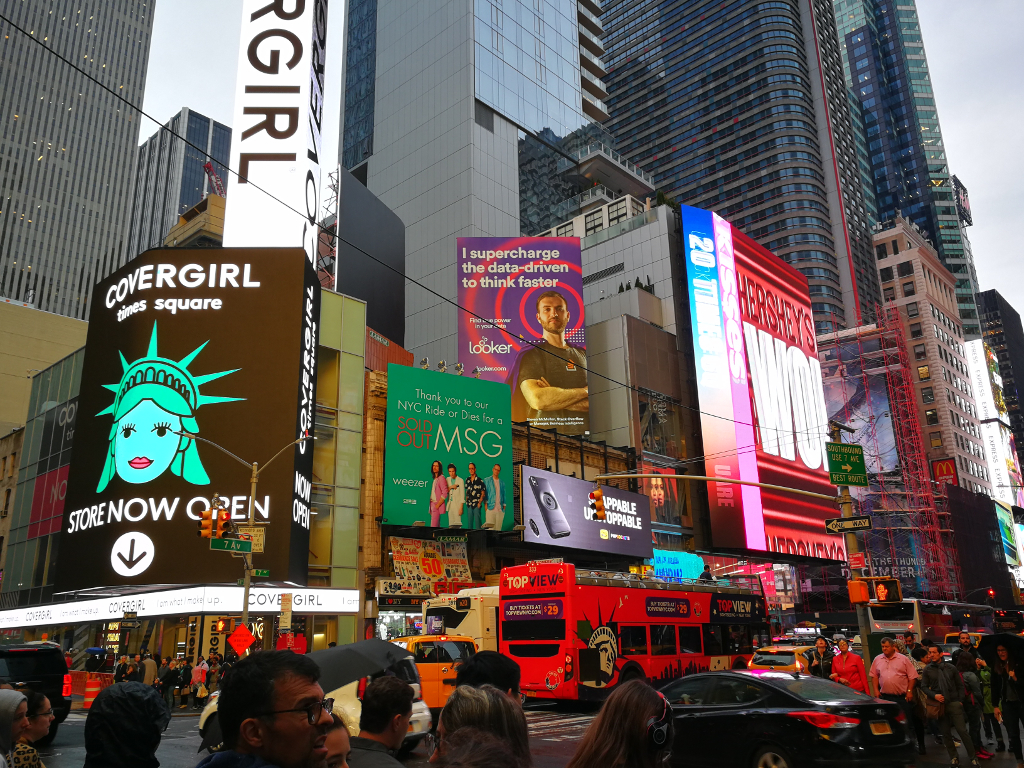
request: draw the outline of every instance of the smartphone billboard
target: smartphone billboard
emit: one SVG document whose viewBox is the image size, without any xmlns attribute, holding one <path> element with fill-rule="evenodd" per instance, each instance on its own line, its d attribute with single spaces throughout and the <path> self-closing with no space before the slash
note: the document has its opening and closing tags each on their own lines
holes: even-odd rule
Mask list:
<svg viewBox="0 0 1024 768">
<path fill-rule="evenodd" d="M 681 209 L 687 284 L 701 427 L 707 475 L 769 484 L 832 495 L 824 449 L 828 420 L 806 277 L 712 212 L 683 205 Z M 716 548 L 765 551 L 838 560 L 846 559 L 843 538 L 826 534 L 824 519 L 835 516 L 836 507 L 822 499 L 750 486 L 708 482 L 707 488 L 713 544 Z"/>
<path fill-rule="evenodd" d="M 649 497 L 608 486 L 601 486 L 605 517 L 599 520 L 590 507 L 590 494 L 595 488 L 595 483 L 523 465 L 521 493 L 525 542 L 640 558 L 651 558 L 653 551 Z"/>
<path fill-rule="evenodd" d="M 251 472 L 247 467 L 206 440 L 247 461 L 265 462 L 313 427 L 320 289 L 316 273 L 300 248 L 150 249 L 97 284 L 93 294 L 54 589 L 59 591 L 114 585 L 236 582 L 240 560 L 210 549 L 209 542 L 197 536 L 198 522 L 215 493 L 226 499 L 232 521 L 245 522 L 248 514 Z M 313 443 L 307 440 L 284 453 L 260 475 L 255 501 L 255 521 L 267 525 L 265 552 L 254 555 L 254 567 L 270 570 L 273 579 L 304 584 L 307 576 Z"/>
<path fill-rule="evenodd" d="M 470 311 L 459 313 L 459 359 L 467 371 L 478 371 L 482 378 L 507 383 L 512 391 L 512 420 L 544 428 L 557 428 L 560 433 L 575 435 L 589 433 L 589 404 L 580 240 L 576 238 L 457 238 L 457 275 L 459 304 Z"/>
<path fill-rule="evenodd" d="M 515 526 L 512 477 L 512 440 L 509 389 L 502 383 L 389 363 L 382 523 L 392 525 L 411 526 L 418 523 L 431 527 L 510 530 Z"/>
</svg>

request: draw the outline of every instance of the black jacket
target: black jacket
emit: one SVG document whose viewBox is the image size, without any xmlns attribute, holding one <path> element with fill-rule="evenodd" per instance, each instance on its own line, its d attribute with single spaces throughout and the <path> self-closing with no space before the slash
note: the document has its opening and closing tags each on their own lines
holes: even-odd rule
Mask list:
<svg viewBox="0 0 1024 768">
<path fill-rule="evenodd" d="M 1022 674 L 1018 672 L 1018 680 L 1014 681 L 1007 673 L 1000 674 L 996 667 L 992 667 L 992 674 L 991 683 L 992 687 L 991 698 L 993 706 L 1003 708 L 1004 704 L 1004 697 L 1008 689 L 1012 688 L 1016 693 L 1018 701 L 1024 701 L 1024 687 L 1021 680 Z"/>
<path fill-rule="evenodd" d="M 104 688 L 96 697 L 85 723 L 85 736 L 86 756 L 84 768 L 159 768 L 159 763 L 155 756 L 163 732 L 172 717 L 163 699 L 152 687 L 136 682 L 126 682 Z"/>
<path fill-rule="evenodd" d="M 938 694 L 942 694 L 946 703 L 964 701 L 966 693 L 965 685 L 962 677 L 955 667 L 948 662 L 929 662 L 921 673 L 919 688 L 928 698 L 934 700 Z"/>
<path fill-rule="evenodd" d="M 832 673 L 832 664 L 834 656 L 831 650 L 827 649 L 824 655 L 819 657 L 817 649 L 810 649 L 803 654 L 807 660 L 808 674 L 826 679 L 829 679 Z M 815 664 L 816 659 L 819 663 Z"/>
<path fill-rule="evenodd" d="M 180 687 L 185 688 L 191 685 L 191 680 L 193 668 L 191 664 L 187 663 L 182 667 L 180 669 L 177 683 Z"/>
<path fill-rule="evenodd" d="M 128 666 L 129 665 L 120 663 L 116 665 L 114 672 L 114 679 L 115 683 L 125 681 L 127 672 Z"/>
</svg>

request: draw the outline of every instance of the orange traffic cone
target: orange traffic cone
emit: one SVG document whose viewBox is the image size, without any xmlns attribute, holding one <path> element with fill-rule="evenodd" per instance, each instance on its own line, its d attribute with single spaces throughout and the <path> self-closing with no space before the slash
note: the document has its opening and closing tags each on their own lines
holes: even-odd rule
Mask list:
<svg viewBox="0 0 1024 768">
<path fill-rule="evenodd" d="M 84 699 L 84 709 L 90 709 L 93 702 L 101 689 L 101 682 L 98 675 L 90 673 L 87 680 L 86 685 Z"/>
</svg>

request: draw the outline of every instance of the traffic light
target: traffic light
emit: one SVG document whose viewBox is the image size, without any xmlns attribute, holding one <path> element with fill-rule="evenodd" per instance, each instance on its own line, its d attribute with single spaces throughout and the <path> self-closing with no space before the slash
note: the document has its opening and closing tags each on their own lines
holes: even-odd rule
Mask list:
<svg viewBox="0 0 1024 768">
<path fill-rule="evenodd" d="M 987 590 L 987 595 L 988 601 L 990 606 L 995 606 L 996 594 L 996 590 L 990 586 Z"/>
<path fill-rule="evenodd" d="M 214 523 L 214 510 L 206 509 L 201 512 L 201 517 L 199 521 L 199 529 L 197 535 L 201 538 L 208 539 L 212 539 L 214 533 L 213 529 Z"/>
<path fill-rule="evenodd" d="M 902 593 L 900 583 L 898 579 L 878 579 L 872 582 L 875 599 L 881 603 L 891 603 L 902 602 Z"/>
<path fill-rule="evenodd" d="M 859 580 L 850 580 L 848 583 L 848 591 L 851 604 L 866 604 L 870 602 L 870 595 L 867 581 Z"/>
<path fill-rule="evenodd" d="M 589 494 L 589 507 L 592 513 L 592 519 L 602 521 L 606 519 L 606 515 L 603 497 L 603 493 L 602 488 L 598 487 Z"/>
<path fill-rule="evenodd" d="M 229 531 L 230 521 L 230 515 L 226 509 L 219 509 L 217 512 L 217 517 L 214 538 L 223 539 Z"/>
<path fill-rule="evenodd" d="M 216 620 L 215 630 L 217 634 L 228 634 L 234 631 L 235 620 L 233 619 L 220 618 Z"/>
</svg>

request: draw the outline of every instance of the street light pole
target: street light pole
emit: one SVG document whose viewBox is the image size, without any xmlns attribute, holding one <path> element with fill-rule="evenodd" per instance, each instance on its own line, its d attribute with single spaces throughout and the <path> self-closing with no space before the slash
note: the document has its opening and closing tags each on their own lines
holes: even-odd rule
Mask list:
<svg viewBox="0 0 1024 768">
<path fill-rule="evenodd" d="M 293 446 L 309 440 L 316 440 L 315 436 L 307 434 L 287 444 L 261 467 L 256 461 L 250 464 L 218 444 L 205 438 L 184 431 L 175 434 L 204 442 L 218 449 L 247 467 L 251 469 L 250 484 L 250 496 L 247 520 L 248 525 L 254 525 L 255 500 L 257 487 L 260 474 L 280 455 Z M 249 597 L 251 586 L 252 562 L 252 555 L 251 551 L 242 555 L 244 566 L 243 591 L 242 624 L 248 625 L 249 613 Z"/>
</svg>

